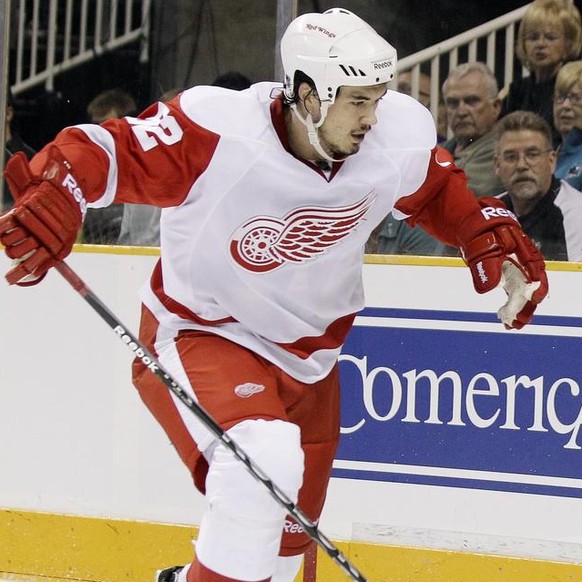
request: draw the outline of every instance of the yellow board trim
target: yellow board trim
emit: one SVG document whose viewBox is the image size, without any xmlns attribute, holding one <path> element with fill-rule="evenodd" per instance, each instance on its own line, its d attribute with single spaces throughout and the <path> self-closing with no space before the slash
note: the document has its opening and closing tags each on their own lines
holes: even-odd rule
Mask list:
<svg viewBox="0 0 582 582">
<path fill-rule="evenodd" d="M 378 264 L 434 266 L 466 267 L 461 258 L 453 257 L 398 255 L 365 254 L 364 259 L 364 264 Z M 97 254 L 135 255 L 142 256 L 160 256 L 160 247 L 102 245 L 98 245 L 78 243 L 73 246 L 73 252 Z M 582 271 L 582 262 L 556 261 L 545 261 L 547 271 L 566 271 L 577 272 Z M 5 249 L 1 243 L 0 249 Z"/>
<path fill-rule="evenodd" d="M 197 528 L 189 526 L 36 512 L 11 509 L 0 509 L 0 574 L 34 577 L 42 577 L 43 582 L 58 580 L 98 582 L 152 582 L 157 569 L 190 562 L 193 554 L 192 540 L 197 536 Z M 582 565 L 429 549 L 337 541 L 337 546 L 371 582 L 567 582 L 582 581 Z M 333 582 L 347 580 L 335 563 L 320 550 L 318 558 L 317 582 Z"/>
</svg>

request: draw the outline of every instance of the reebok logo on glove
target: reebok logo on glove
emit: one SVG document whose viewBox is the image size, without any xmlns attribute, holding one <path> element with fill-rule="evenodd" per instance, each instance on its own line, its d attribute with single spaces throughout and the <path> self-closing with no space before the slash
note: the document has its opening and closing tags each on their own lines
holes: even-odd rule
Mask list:
<svg viewBox="0 0 582 582">
<path fill-rule="evenodd" d="M 82 216 L 84 217 L 86 213 L 87 209 L 87 203 L 84 197 L 83 191 L 82 191 L 74 177 L 68 172 L 62 183 L 62 186 L 65 186 L 79 205 Z"/>
<path fill-rule="evenodd" d="M 505 208 L 488 206 L 481 209 L 481 212 L 485 219 L 485 220 L 489 220 L 493 218 L 503 217 L 506 218 L 508 217 L 518 222 L 516 215 L 512 212 Z"/>
<path fill-rule="evenodd" d="M 487 283 L 489 279 L 487 275 L 482 261 L 479 261 L 476 266 L 477 272 L 480 279 L 483 284 Z"/>
</svg>

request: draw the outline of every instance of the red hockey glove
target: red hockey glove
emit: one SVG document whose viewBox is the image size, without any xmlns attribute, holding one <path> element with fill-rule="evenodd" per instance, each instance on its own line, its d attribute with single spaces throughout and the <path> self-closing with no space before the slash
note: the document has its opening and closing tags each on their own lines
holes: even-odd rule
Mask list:
<svg viewBox="0 0 582 582">
<path fill-rule="evenodd" d="M 56 147 L 51 146 L 48 152 L 48 158 L 41 175 L 34 176 L 23 152 L 17 153 L 8 161 L 5 172 L 5 177 L 15 200 L 15 207 L 0 217 L 0 241 L 5 247 L 5 253 L 15 262 L 6 275 L 8 283 L 24 286 L 33 285 L 41 281 L 55 262 L 64 258 L 69 254 L 76 239 L 86 211 L 86 202 L 78 181 L 73 175 L 71 167 Z"/>
<path fill-rule="evenodd" d="M 508 295 L 508 301 L 498 310 L 498 316 L 507 329 L 520 329 L 530 322 L 537 306 L 547 294 L 548 286 L 544 260 L 540 252 L 522 230 L 515 216 L 507 210 L 500 200 L 493 198 L 480 198 L 481 216 L 471 216 L 464 227 L 475 233 L 467 242 L 461 245 L 462 256 L 470 269 L 475 287 L 478 293 L 486 293 L 501 284 Z"/>
</svg>

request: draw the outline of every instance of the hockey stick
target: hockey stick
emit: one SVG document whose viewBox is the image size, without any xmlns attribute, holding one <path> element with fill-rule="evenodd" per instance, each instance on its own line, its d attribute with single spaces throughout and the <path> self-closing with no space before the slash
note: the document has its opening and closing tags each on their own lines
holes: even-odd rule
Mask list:
<svg viewBox="0 0 582 582">
<path fill-rule="evenodd" d="M 151 353 L 101 301 L 87 286 L 81 278 L 64 262 L 56 262 L 55 268 L 113 330 L 120 339 L 165 385 L 217 438 L 225 446 L 243 463 L 251 474 L 266 487 L 274 499 L 303 527 L 306 532 L 324 551 L 332 559 L 356 582 L 367 582 L 366 578 L 345 556 L 317 527 L 303 512 L 254 462 L 230 437 L 201 405 L 191 398 L 188 394 L 171 376 Z"/>
</svg>

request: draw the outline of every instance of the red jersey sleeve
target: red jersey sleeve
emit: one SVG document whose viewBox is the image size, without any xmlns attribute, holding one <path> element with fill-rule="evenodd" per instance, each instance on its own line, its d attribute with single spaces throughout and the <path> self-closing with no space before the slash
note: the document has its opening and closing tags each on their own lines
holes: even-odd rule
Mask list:
<svg viewBox="0 0 582 582">
<path fill-rule="evenodd" d="M 421 187 L 414 193 L 399 200 L 396 205 L 396 209 L 408 216 L 407 222 L 412 225 L 417 224 L 434 237 L 447 244 L 458 247 L 473 236 L 473 227 L 467 228 L 472 221 L 467 221 L 468 217 L 482 214 L 476 197 L 467 185 L 467 178 L 463 170 L 455 165 L 452 155 L 446 150 L 437 146 L 432 150 L 426 177 Z"/>
<path fill-rule="evenodd" d="M 114 202 L 142 203 L 162 207 L 176 206 L 184 201 L 197 178 L 202 174 L 210 162 L 219 140 L 218 135 L 196 124 L 183 113 L 179 106 L 180 102 L 176 99 L 169 103 L 157 103 L 148 108 L 137 118 L 128 117 L 104 122 L 101 126 L 83 125 L 68 128 L 60 132 L 52 143 L 58 148 L 84 182 L 83 189 L 88 202 L 103 200 L 102 206 Z M 32 161 L 33 171 L 41 169 L 46 161 L 46 147 Z"/>
</svg>

